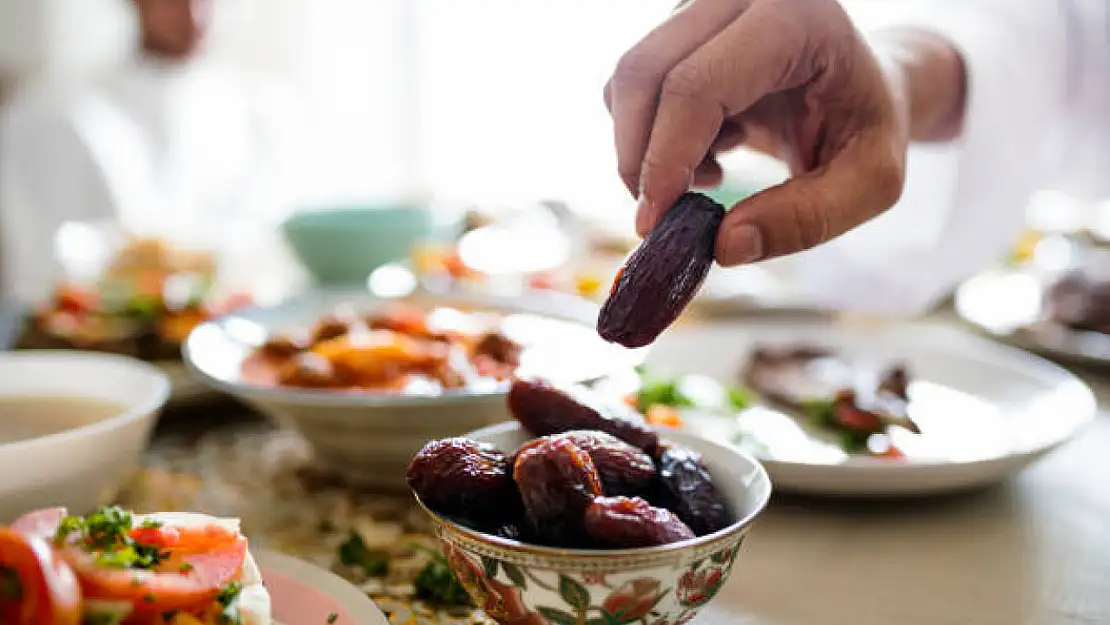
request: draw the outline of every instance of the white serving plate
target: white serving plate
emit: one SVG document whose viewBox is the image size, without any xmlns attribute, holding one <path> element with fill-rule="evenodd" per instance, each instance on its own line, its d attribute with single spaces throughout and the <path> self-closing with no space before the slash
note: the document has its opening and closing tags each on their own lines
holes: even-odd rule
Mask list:
<svg viewBox="0 0 1110 625">
<path fill-rule="evenodd" d="M 332 623 L 336 625 L 389 625 L 388 619 L 367 596 L 348 582 L 330 572 L 293 557 L 273 552 L 262 551 L 254 555 L 261 570 L 264 583 L 271 597 L 273 618 L 281 625 L 320 624 Z M 329 620 L 330 615 L 335 615 L 335 621 Z"/>
<path fill-rule="evenodd" d="M 905 362 L 916 379 L 911 389 L 923 435 L 899 443 L 908 456 L 902 461 L 847 454 L 817 434 L 774 412 L 748 412 L 744 417 L 750 442 L 754 431 L 763 448 L 756 452 L 779 490 L 812 494 L 872 496 L 921 495 L 974 488 L 1001 481 L 1071 438 L 1096 415 L 1096 401 L 1090 389 L 1066 370 L 1035 356 L 945 327 L 905 323 L 849 325 L 818 321 L 721 323 L 678 329 L 662 335 L 645 362 L 651 372 L 663 375 L 696 374 L 733 384 L 752 347 L 797 344 L 824 346 L 850 358 L 879 363 Z M 695 416 L 687 426 L 719 440 L 741 435 L 741 421 L 729 417 Z"/>
<path fill-rule="evenodd" d="M 248 402 L 282 424 L 296 428 L 314 447 L 320 464 L 357 483 L 371 487 L 405 489 L 404 473 L 414 454 L 430 439 L 452 436 L 510 419 L 505 402 L 508 383 L 484 389 L 466 389 L 430 395 L 410 395 L 382 392 L 342 392 L 265 387 L 244 382 L 241 373 L 243 359 L 270 334 L 310 326 L 317 318 L 341 305 L 365 313 L 384 303 L 366 292 L 342 291 L 317 291 L 272 308 L 251 308 L 201 325 L 190 336 L 183 351 L 190 368 L 212 386 Z M 446 295 L 425 293 L 410 298 L 416 305 L 449 306 L 498 311 L 511 315 L 505 331 L 525 345 L 520 373 L 540 375 L 564 383 L 591 381 L 640 363 L 644 354 L 604 343 L 594 331 L 598 305 L 576 298 L 554 293 L 507 298 L 471 293 Z"/>
</svg>

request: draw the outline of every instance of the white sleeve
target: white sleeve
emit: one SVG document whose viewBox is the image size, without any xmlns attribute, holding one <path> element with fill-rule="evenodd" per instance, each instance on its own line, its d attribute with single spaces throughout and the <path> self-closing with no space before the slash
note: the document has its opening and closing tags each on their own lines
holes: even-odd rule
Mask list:
<svg viewBox="0 0 1110 625">
<path fill-rule="evenodd" d="M 67 221 L 105 219 L 115 215 L 114 204 L 105 181 L 84 142 L 73 125 L 64 116 L 35 110 L 12 110 L 0 128 L 0 279 L 0 297 L 13 299 L 24 304 L 34 304 L 46 297 L 58 281 L 64 277 L 55 253 L 54 241 L 58 228 Z"/>
<path fill-rule="evenodd" d="M 1069 107 L 1068 78 L 1077 60 L 1069 51 L 1069 20 L 1060 3 L 1040 0 L 933 0 L 919 13 L 902 14 L 896 23 L 931 29 L 949 38 L 963 54 L 970 80 L 963 136 L 949 146 L 912 146 L 908 162 L 906 187 L 900 202 L 886 214 L 827 245 L 793 257 L 789 266 L 800 295 L 823 308 L 894 315 L 918 314 L 935 304 L 969 275 L 999 260 L 1024 226 L 1025 208 L 1032 193 L 1041 187 L 1057 156 L 1051 148 L 1058 140 L 1057 121 L 1065 117 Z M 1092 27 L 1092 34 L 1105 39 L 1105 31 Z"/>
</svg>

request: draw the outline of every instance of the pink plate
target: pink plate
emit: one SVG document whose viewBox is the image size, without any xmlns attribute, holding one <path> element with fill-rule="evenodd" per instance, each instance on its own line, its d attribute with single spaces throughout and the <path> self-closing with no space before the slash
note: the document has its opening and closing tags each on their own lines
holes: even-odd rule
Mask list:
<svg viewBox="0 0 1110 625">
<path fill-rule="evenodd" d="M 259 552 L 254 555 L 261 569 L 264 582 L 271 598 L 274 619 L 283 625 L 320 624 L 328 623 L 329 615 L 338 615 L 333 625 L 389 625 L 388 620 L 368 597 L 348 582 L 330 572 L 298 559 L 272 552 Z"/>
</svg>

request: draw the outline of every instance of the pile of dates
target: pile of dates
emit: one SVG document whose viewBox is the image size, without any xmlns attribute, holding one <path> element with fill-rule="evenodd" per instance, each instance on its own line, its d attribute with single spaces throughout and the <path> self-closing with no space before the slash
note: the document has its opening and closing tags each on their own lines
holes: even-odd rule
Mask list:
<svg viewBox="0 0 1110 625">
<path fill-rule="evenodd" d="M 436 512 L 473 530 L 529 543 L 570 548 L 617 549 L 659 546 L 713 533 L 730 525 L 734 518 L 698 453 L 658 438 L 629 407 L 604 404 L 585 389 L 555 387 L 543 381 L 514 380 L 508 399 L 510 411 L 526 430 L 537 436 L 509 454 L 489 444 L 458 437 L 429 442 L 415 457 L 408 471 L 408 483 L 424 504 Z"/>
</svg>

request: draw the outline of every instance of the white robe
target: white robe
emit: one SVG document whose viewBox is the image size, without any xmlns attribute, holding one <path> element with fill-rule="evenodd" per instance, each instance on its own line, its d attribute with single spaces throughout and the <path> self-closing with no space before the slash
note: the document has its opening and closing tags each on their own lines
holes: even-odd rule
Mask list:
<svg viewBox="0 0 1110 625">
<path fill-rule="evenodd" d="M 899 315 L 919 313 L 934 303 L 971 274 L 1001 260 L 1025 224 L 1025 208 L 1035 190 L 1055 189 L 1089 201 L 1105 198 L 1110 184 L 1110 5 L 1104 0 L 927 0 L 907 10 L 904 3 L 890 2 L 891 19 L 870 15 L 875 22 L 922 26 L 948 36 L 964 54 L 969 74 L 969 97 L 963 136 L 949 146 L 912 148 L 908 166 L 908 178 L 904 196 L 890 212 L 832 243 L 793 258 L 789 264 L 800 295 L 827 308 Z M 877 10 L 880 3 L 869 3 L 867 11 Z"/>
<path fill-rule="evenodd" d="M 55 233 L 64 222 L 78 220 L 117 220 L 137 233 L 168 237 L 182 244 L 216 246 L 219 253 L 246 261 L 299 195 L 298 170 L 294 165 L 298 129 L 289 100 L 235 73 L 202 60 L 174 63 L 138 56 L 122 66 L 80 85 L 36 88 L 17 99 L 5 113 L 0 128 L 0 273 L 3 295 L 28 303 L 44 298 L 63 273 L 54 248 Z"/>
</svg>

